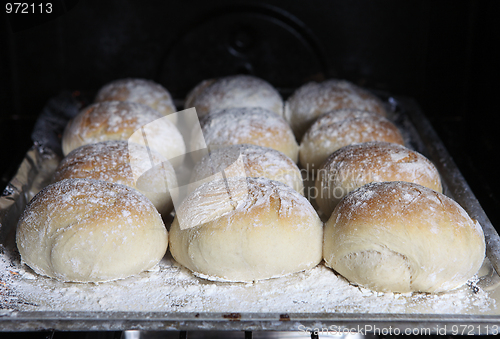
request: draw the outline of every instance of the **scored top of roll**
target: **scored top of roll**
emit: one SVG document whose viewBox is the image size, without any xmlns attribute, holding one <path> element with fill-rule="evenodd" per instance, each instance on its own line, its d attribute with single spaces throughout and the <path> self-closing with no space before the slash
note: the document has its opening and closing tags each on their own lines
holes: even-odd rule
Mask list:
<svg viewBox="0 0 500 339">
<path fill-rule="evenodd" d="M 264 178 L 228 178 L 224 180 L 215 180 L 204 184 L 196 189 L 182 204 L 177 213 L 170 230 L 170 248 L 174 259 L 197 274 L 212 280 L 239 281 L 253 281 L 281 276 L 314 267 L 321 261 L 321 247 L 323 231 L 323 225 L 316 212 L 305 197 L 287 185 Z"/>
</svg>

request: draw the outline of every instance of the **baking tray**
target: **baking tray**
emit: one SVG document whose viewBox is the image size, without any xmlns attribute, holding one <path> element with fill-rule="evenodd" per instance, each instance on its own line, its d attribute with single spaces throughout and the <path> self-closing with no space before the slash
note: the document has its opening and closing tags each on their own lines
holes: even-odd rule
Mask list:
<svg viewBox="0 0 500 339">
<path fill-rule="evenodd" d="M 434 295 L 419 293 L 405 295 L 373 292 L 352 286 L 321 264 L 313 270 L 254 284 L 231 284 L 203 281 L 176 264 L 167 253 L 158 270 L 116 282 L 100 284 L 82 284 L 62 283 L 36 275 L 20 263 L 14 240 L 16 222 L 26 204 L 36 192 L 49 182 L 52 173 L 61 157 L 57 136 L 65 121 L 78 110 L 78 103 L 72 98 L 63 98 L 64 114 L 43 124 L 43 131 L 51 130 L 52 136 L 35 137 L 38 132 L 35 127 L 34 139 L 38 140 L 28 152 L 16 175 L 8 185 L 0 200 L 0 244 L 3 272 L 0 276 L 0 331 L 34 331 L 51 329 L 79 331 L 126 330 L 233 330 L 256 331 L 262 330 L 316 332 L 320 334 L 358 333 L 389 334 L 494 334 L 500 332 L 500 278 L 496 272 L 500 269 L 500 238 L 431 125 L 413 99 L 377 93 L 391 109 L 390 117 L 403 132 L 407 146 L 427 156 L 436 166 L 441 174 L 445 194 L 457 201 L 468 213 L 482 225 L 486 237 L 487 258 L 476 280 L 456 291 Z M 328 273 L 335 284 L 316 286 Z M 140 304 L 129 303 L 135 298 L 145 302 Z M 178 288 L 185 297 L 179 300 Z M 197 295 L 189 292 L 198 287 Z M 338 298 L 345 293 L 344 299 Z M 25 293 L 32 290 L 36 293 Z"/>
</svg>

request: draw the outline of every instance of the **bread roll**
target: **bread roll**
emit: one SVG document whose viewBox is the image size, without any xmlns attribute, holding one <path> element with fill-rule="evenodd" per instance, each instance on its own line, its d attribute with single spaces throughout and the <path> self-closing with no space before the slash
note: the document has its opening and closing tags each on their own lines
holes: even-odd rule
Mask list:
<svg viewBox="0 0 500 339">
<path fill-rule="evenodd" d="M 462 285 L 474 276 L 481 266 L 485 255 L 485 242 L 482 229 L 478 222 L 471 219 L 467 214 L 456 202 L 442 194 L 417 184 L 405 182 L 385 182 L 368 184 L 352 192 L 338 204 L 325 226 L 324 241 L 324 257 L 326 264 L 353 283 L 376 291 L 389 292 L 426 292 L 435 293 L 454 289 Z"/>
<path fill-rule="evenodd" d="M 224 171 L 224 177 L 262 177 L 281 182 L 293 188 L 303 195 L 303 182 L 300 170 L 294 162 L 288 157 L 279 151 L 266 147 L 247 144 L 241 144 L 221 148 L 216 150 L 205 156 L 195 166 L 191 177 L 192 189 L 197 187 L 206 182 L 218 179 L 223 179 L 222 171 Z M 243 173 L 239 170 L 243 168 Z"/>
<path fill-rule="evenodd" d="M 188 95 L 185 102 L 185 108 L 195 107 L 200 118 L 212 111 L 228 108 L 243 107 L 261 107 L 282 116 L 283 114 L 283 101 L 277 90 L 267 82 L 254 76 L 246 75 L 234 75 L 213 79 L 205 80 L 198 84 Z"/>
<path fill-rule="evenodd" d="M 212 149 L 239 144 L 252 144 L 267 147 L 278 150 L 290 158 L 296 163 L 298 159 L 298 146 L 291 130 L 289 126 L 283 118 L 263 108 L 257 107 L 246 107 L 242 108 L 231 108 L 218 111 L 213 111 L 202 118 L 200 122 L 201 128 L 201 133 L 193 133 L 193 137 L 191 147 L 191 151 L 202 149 L 204 144 Z M 193 154 L 197 162 L 202 158 L 196 158 L 196 153 Z"/>
<path fill-rule="evenodd" d="M 96 95 L 95 102 L 114 101 L 125 101 L 134 102 L 146 105 L 156 110 L 164 116 L 168 116 L 171 121 L 175 123 L 177 122 L 177 115 L 168 115 L 177 111 L 170 94 L 163 86 L 150 80 L 133 78 L 126 78 L 113 81 L 107 84 L 100 89 Z"/>
<path fill-rule="evenodd" d="M 98 282 L 119 279 L 138 274 L 155 266 L 165 254 L 168 243 L 168 235 L 161 218 L 151 202 L 143 195 L 132 189 L 123 185 L 88 179 L 69 179 L 60 181 L 46 187 L 33 198 L 24 211 L 18 223 L 16 241 L 22 260 L 37 273 L 63 281 L 80 282 Z"/>
<path fill-rule="evenodd" d="M 203 277 L 216 280 L 233 281 L 252 281 L 276 277 L 312 268 L 321 261 L 322 232 L 322 224 L 316 212 L 307 200 L 295 190 L 284 184 L 264 178 L 228 178 L 226 182 L 222 180 L 211 181 L 201 186 L 188 197 L 178 210 L 170 231 L 170 248 L 173 256 L 177 262 Z"/>
<path fill-rule="evenodd" d="M 169 192 L 169 188 L 177 187 L 177 182 L 175 172 L 171 164 L 160 154 L 144 146 L 120 140 L 111 140 L 92 144 L 84 145 L 70 152 L 60 163 L 55 172 L 54 180 L 59 181 L 65 179 L 84 178 L 100 180 L 126 185 L 139 191 L 151 200 L 162 216 L 168 215 L 173 209 L 172 199 Z"/>
<path fill-rule="evenodd" d="M 297 89 L 286 102 L 284 116 L 291 126 L 299 142 L 306 131 L 321 114 L 335 110 L 347 108 L 372 112 L 386 117 L 387 113 L 383 104 L 377 97 L 365 90 L 345 80 L 330 79 L 319 83 L 313 82 L 308 83 Z"/>
<path fill-rule="evenodd" d="M 316 178 L 316 201 L 320 209 L 326 216 L 330 216 L 338 202 L 350 192 L 370 182 L 401 181 L 413 182 L 442 193 L 441 179 L 438 172 L 434 165 L 423 155 L 398 144 L 383 142 L 368 142 L 343 147 L 332 154 L 320 169 Z"/>
<path fill-rule="evenodd" d="M 317 171 L 331 154 L 342 147 L 352 144 L 373 141 L 384 141 L 404 145 L 404 141 L 402 136 L 397 127 L 386 118 L 367 112 L 347 109 L 326 113 L 319 117 L 309 129 L 304 136 L 300 145 L 299 155 L 300 163 L 304 168 L 313 171 Z"/>
<path fill-rule="evenodd" d="M 182 162 L 186 149 L 183 138 L 174 124 L 161 114 L 147 106 L 138 103 L 113 101 L 93 104 L 83 110 L 76 116 L 68 122 L 63 134 L 62 145 L 64 155 L 81 146 L 108 140 L 127 140 L 142 145 L 146 145 L 158 152 L 170 161 L 174 166 Z M 146 136 L 147 143 L 143 137 Z"/>
</svg>

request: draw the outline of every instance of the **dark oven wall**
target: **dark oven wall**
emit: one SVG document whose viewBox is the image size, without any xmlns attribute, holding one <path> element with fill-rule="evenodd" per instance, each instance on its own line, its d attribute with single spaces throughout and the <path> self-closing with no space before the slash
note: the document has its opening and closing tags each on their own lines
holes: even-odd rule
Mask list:
<svg viewBox="0 0 500 339">
<path fill-rule="evenodd" d="M 280 89 L 285 96 L 293 89 L 308 81 L 334 77 L 347 79 L 365 87 L 415 98 L 434 125 L 494 223 L 499 220 L 494 207 L 498 205 L 498 184 L 490 180 L 496 173 L 492 155 L 498 152 L 498 144 L 494 137 L 495 83 L 499 73 L 494 73 L 499 53 L 489 47 L 498 44 L 498 2 L 492 1 L 340 1 L 326 0 L 306 1 L 221 1 L 67 1 L 52 1 L 56 12 L 51 16 L 24 17 L 2 14 L 1 30 L 2 46 L 0 50 L 1 150 L 0 166 L 2 187 L 13 174 L 24 153 L 31 144 L 30 135 L 35 119 L 48 99 L 63 90 L 81 91 L 91 99 L 96 90 L 108 81 L 124 77 L 139 77 L 153 79 L 168 88 L 176 98 L 182 99 L 190 88 L 204 78 L 239 73 L 251 74 L 264 78 Z"/>
</svg>

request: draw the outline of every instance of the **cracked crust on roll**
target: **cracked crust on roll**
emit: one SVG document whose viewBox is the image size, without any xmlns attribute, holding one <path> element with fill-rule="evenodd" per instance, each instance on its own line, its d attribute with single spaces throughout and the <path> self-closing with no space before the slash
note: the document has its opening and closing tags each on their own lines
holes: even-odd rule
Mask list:
<svg viewBox="0 0 500 339">
<path fill-rule="evenodd" d="M 341 148 L 353 144 L 374 141 L 384 141 L 404 145 L 404 139 L 397 127 L 389 120 L 381 116 L 368 112 L 350 109 L 343 109 L 326 113 L 320 116 L 308 130 L 304 136 L 300 145 L 299 154 L 300 163 L 304 168 L 315 171 L 320 168 L 331 154 Z"/>
<path fill-rule="evenodd" d="M 310 82 L 297 89 L 285 103 L 285 111 L 284 116 L 291 126 L 299 142 L 307 130 L 312 124 L 321 114 L 334 110 L 347 108 L 371 112 L 386 117 L 387 113 L 382 101 L 374 95 L 360 87 L 348 81 L 335 79 L 332 79 L 321 82 Z"/>
<path fill-rule="evenodd" d="M 267 147 L 278 150 L 290 158 L 296 163 L 298 159 L 298 145 L 288 123 L 281 117 L 270 111 L 260 107 L 244 107 L 240 108 L 230 108 L 212 112 L 204 116 L 200 121 L 201 128 L 203 136 L 198 133 L 194 133 L 191 142 L 191 150 L 203 149 L 204 142 L 211 149 L 219 148 L 239 144 L 250 144 Z M 201 157 L 199 157 L 194 160 L 199 161 Z M 196 157 L 195 153 L 192 154 Z"/>
<path fill-rule="evenodd" d="M 131 102 L 112 101 L 93 104 L 85 108 L 69 121 L 64 131 L 62 139 L 62 147 L 64 155 L 83 145 L 110 140 L 128 140 L 145 146 L 144 136 L 146 135 L 148 146 L 158 152 L 170 161 L 175 166 L 182 162 L 186 149 L 183 138 L 175 124 L 155 110 L 145 105 Z"/>
<path fill-rule="evenodd" d="M 168 234 L 160 216 L 153 205 L 146 197 L 135 190 L 123 185 L 90 179 L 66 179 L 46 187 L 33 198 L 24 211 L 17 226 L 16 241 L 22 260 L 37 273 L 63 281 L 80 282 L 97 282 L 115 280 L 138 274 L 155 266 L 165 254 L 168 243 Z"/>
<path fill-rule="evenodd" d="M 273 278 L 313 268 L 321 261 L 322 224 L 316 212 L 307 199 L 288 186 L 278 182 L 263 178 L 228 178 L 226 182 L 222 180 L 211 181 L 197 188 L 180 207 L 170 230 L 170 244 L 171 252 L 175 260 L 195 273 L 215 280 L 234 281 L 252 281 Z"/>
<path fill-rule="evenodd" d="M 318 194 L 316 201 L 322 212 L 327 216 L 331 215 L 338 202 L 350 192 L 370 182 L 401 181 L 413 182 L 442 193 L 442 187 L 439 173 L 433 163 L 421 154 L 398 144 L 376 141 L 346 146 L 333 153 L 318 171 L 315 184 Z"/>
<path fill-rule="evenodd" d="M 166 216 L 173 210 L 173 203 L 168 189 L 177 187 L 177 179 L 172 165 L 159 153 L 140 145 L 121 140 L 110 140 L 82 146 L 69 153 L 59 164 L 54 175 L 54 181 L 59 181 L 67 179 L 83 178 L 101 180 L 121 184 L 136 189 L 151 200 L 162 216 Z"/>
<path fill-rule="evenodd" d="M 352 283 L 377 291 L 386 292 L 425 292 L 436 293 L 458 288 L 474 276 L 482 265 L 485 255 L 485 241 L 482 229 L 478 222 L 470 218 L 464 210 L 456 202 L 442 194 L 417 184 L 398 181 L 394 182 L 370 183 L 352 192 L 338 204 L 325 226 L 323 254 L 326 264 L 342 275 Z"/>
<path fill-rule="evenodd" d="M 291 159 L 281 152 L 270 148 L 256 145 L 246 144 L 239 144 L 218 149 L 205 156 L 195 165 L 191 178 L 193 189 L 206 182 L 216 179 L 222 179 L 222 170 L 225 177 L 235 177 L 239 176 L 248 177 L 264 177 L 273 180 L 279 181 L 293 188 L 297 191 L 303 194 L 303 181 L 300 170 L 296 164 Z"/>
</svg>

